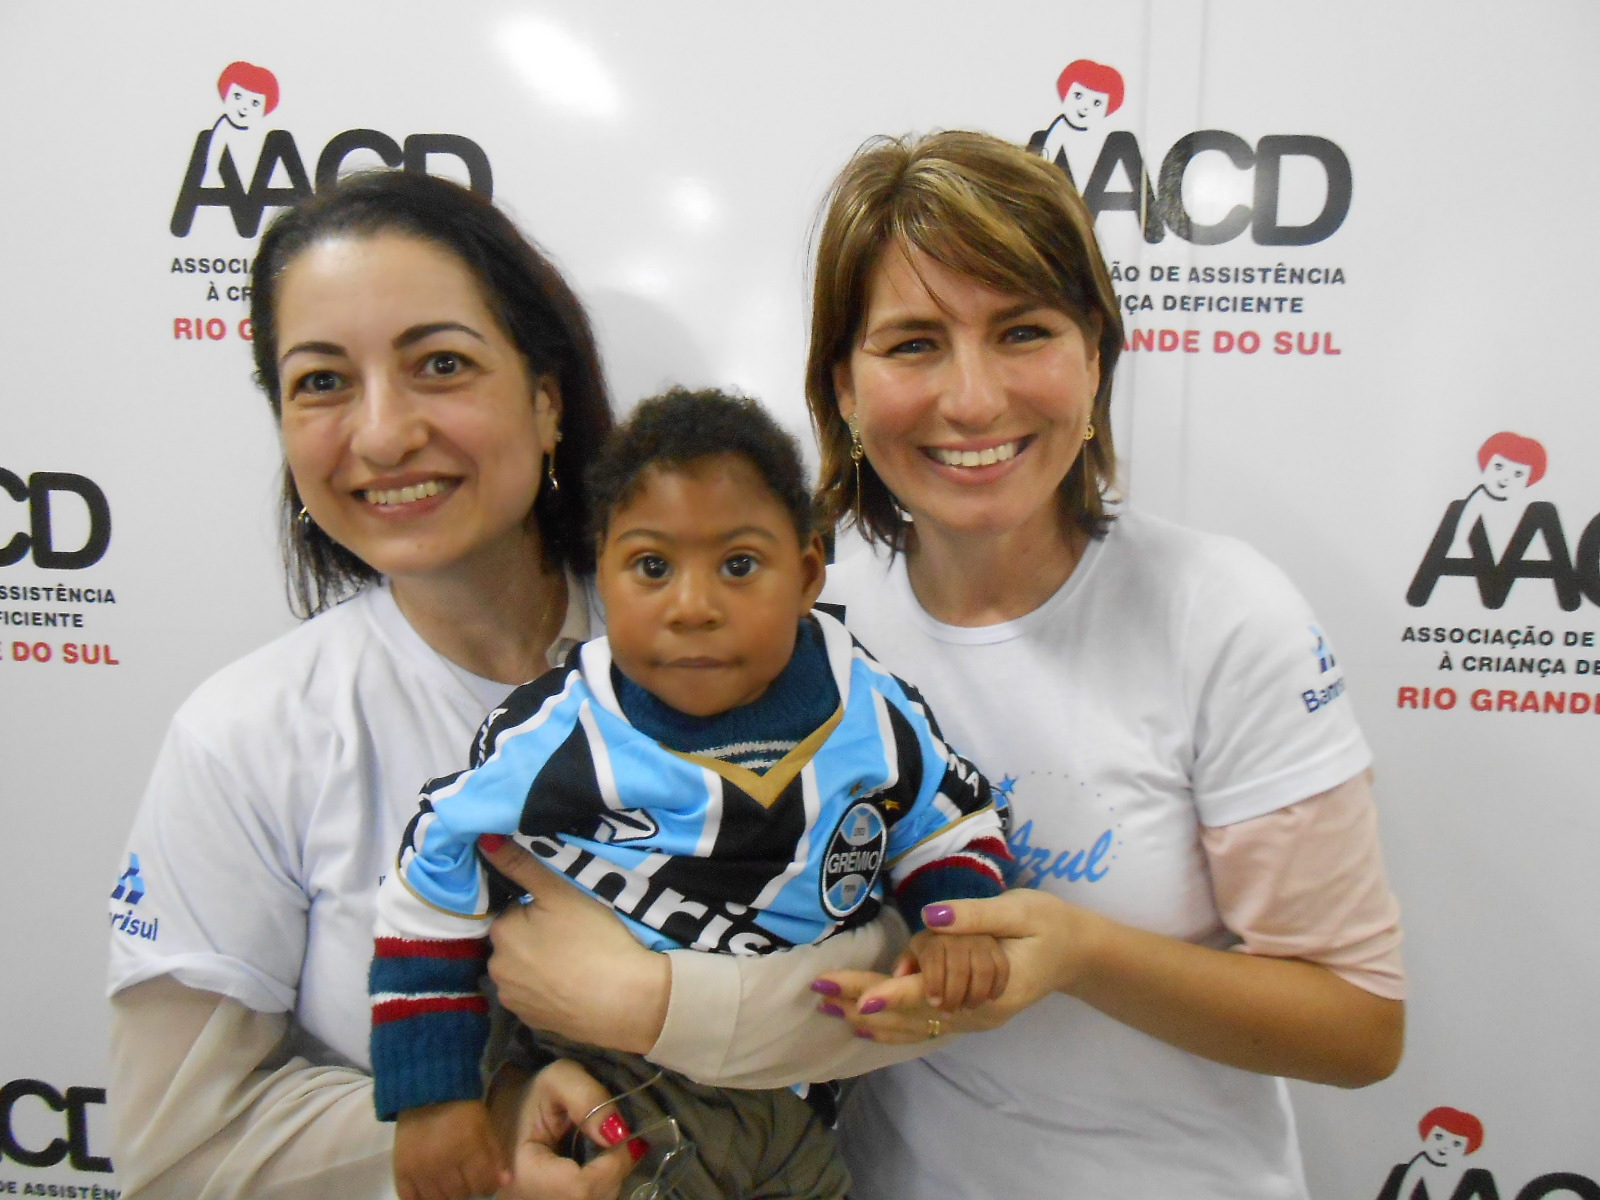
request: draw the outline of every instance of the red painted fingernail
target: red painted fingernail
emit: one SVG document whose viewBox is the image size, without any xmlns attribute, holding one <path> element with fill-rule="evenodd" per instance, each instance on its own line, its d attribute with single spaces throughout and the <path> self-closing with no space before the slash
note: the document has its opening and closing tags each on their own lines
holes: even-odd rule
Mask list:
<svg viewBox="0 0 1600 1200">
<path fill-rule="evenodd" d="M 818 1011 L 823 1014 L 832 1017 L 844 1017 L 844 1010 L 837 1005 L 825 1002 L 818 1005 Z"/>
<path fill-rule="evenodd" d="M 632 1136 L 630 1128 L 621 1116 L 615 1113 L 604 1118 L 600 1125 L 599 1130 L 601 1136 L 609 1146 L 614 1146 Z"/>
<path fill-rule="evenodd" d="M 869 1015 L 877 1013 L 884 1010 L 887 1006 L 887 1002 L 880 998 L 874 998 L 862 1003 L 859 1007 L 859 1012 L 863 1015 Z"/>
<path fill-rule="evenodd" d="M 953 924 L 955 920 L 954 910 L 946 904 L 933 904 L 924 907 L 922 913 L 925 924 L 930 926 L 943 927 Z"/>
<path fill-rule="evenodd" d="M 648 1152 L 648 1145 L 643 1139 L 635 1138 L 628 1142 L 628 1150 L 633 1162 L 637 1163 L 645 1157 Z"/>
<path fill-rule="evenodd" d="M 817 979 L 809 987 L 815 993 L 831 996 L 841 995 L 842 988 L 836 983 L 823 979 Z"/>
<path fill-rule="evenodd" d="M 509 839 L 505 836 L 491 833 L 481 834 L 478 840 L 480 846 L 486 853 L 494 853 L 503 847 Z"/>
</svg>

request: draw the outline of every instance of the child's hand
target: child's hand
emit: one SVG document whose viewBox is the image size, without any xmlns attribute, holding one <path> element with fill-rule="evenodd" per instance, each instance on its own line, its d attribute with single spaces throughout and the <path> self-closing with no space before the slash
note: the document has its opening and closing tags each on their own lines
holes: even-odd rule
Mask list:
<svg viewBox="0 0 1600 1200">
<path fill-rule="evenodd" d="M 924 979 L 924 991 L 928 1004 L 948 1012 L 963 1008 L 975 1008 L 1001 996 L 1008 982 L 1009 962 L 997 939 L 987 934 L 939 934 L 924 930 L 913 936 L 908 949 Z"/>
<path fill-rule="evenodd" d="M 486 1105 L 477 1099 L 436 1104 L 402 1112 L 397 1119 L 393 1163 L 396 1186 L 400 1200 L 470 1200 L 491 1196 L 512 1181 L 506 1155 L 492 1127 Z"/>
</svg>

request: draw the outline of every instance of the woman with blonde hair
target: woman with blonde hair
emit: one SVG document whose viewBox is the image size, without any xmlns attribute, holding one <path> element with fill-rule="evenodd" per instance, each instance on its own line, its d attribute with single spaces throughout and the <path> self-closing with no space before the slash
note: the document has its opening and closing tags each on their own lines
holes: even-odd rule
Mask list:
<svg viewBox="0 0 1600 1200">
<path fill-rule="evenodd" d="M 1282 574 L 1239 541 L 1183 529 L 1107 501 L 1116 473 L 1111 414 L 1112 372 L 1124 339 L 1116 299 L 1081 199 L 1059 171 L 1015 146 L 981 134 L 955 132 L 869 145 L 838 176 L 819 235 L 807 393 L 823 452 L 822 497 L 831 515 L 861 531 L 872 549 L 832 568 L 828 593 L 859 640 L 925 692 L 951 739 L 1008 792 L 1017 889 L 995 900 L 954 902 L 926 912 L 930 928 L 1006 937 L 1012 982 L 995 1003 L 952 1015 L 925 1005 L 919 979 L 833 974 L 817 985 L 861 1032 L 891 1043 L 994 1028 L 868 1077 L 854 1093 L 841 1125 L 860 1196 L 1179 1195 L 1232 1199 L 1305 1195 L 1283 1076 L 1357 1087 L 1388 1076 L 1401 1055 L 1403 1016 L 1397 908 L 1384 880 L 1367 771 L 1370 756 L 1345 697 L 1312 704 L 1340 679 L 1306 605 Z"/>
</svg>

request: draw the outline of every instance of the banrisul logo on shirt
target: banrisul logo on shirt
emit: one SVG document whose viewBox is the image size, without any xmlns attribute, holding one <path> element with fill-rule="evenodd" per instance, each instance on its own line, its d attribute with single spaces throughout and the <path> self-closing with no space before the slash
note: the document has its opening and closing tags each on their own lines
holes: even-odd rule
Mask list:
<svg viewBox="0 0 1600 1200">
<path fill-rule="evenodd" d="M 1397 636 L 1411 658 L 1410 676 L 1398 690 L 1396 707 L 1420 711 L 1576 715 L 1600 713 L 1600 625 L 1593 606 L 1600 606 L 1600 514 L 1590 472 L 1573 468 L 1564 469 L 1540 439 L 1503 429 L 1481 442 L 1471 459 L 1459 448 L 1463 483 L 1438 520 L 1404 595 L 1409 610 Z"/>
<path fill-rule="evenodd" d="M 887 825 L 875 805 L 863 800 L 851 807 L 841 820 L 829 841 L 821 872 L 821 900 L 826 911 L 836 919 L 846 918 L 858 909 L 869 897 L 885 856 L 888 837 Z"/>
<path fill-rule="evenodd" d="M 154 941 L 158 939 L 159 920 L 139 911 L 139 906 L 147 894 L 138 854 L 130 853 L 127 867 L 118 878 L 110 894 L 109 916 L 112 930 L 126 936 Z"/>
<path fill-rule="evenodd" d="M 1317 626 L 1309 626 L 1308 631 L 1313 641 L 1311 653 L 1317 663 L 1318 671 L 1323 678 L 1316 687 L 1301 692 L 1301 699 L 1309 713 L 1316 713 L 1324 709 L 1345 693 L 1346 683 L 1342 674 L 1335 674 L 1337 661 L 1323 632 Z"/>
</svg>

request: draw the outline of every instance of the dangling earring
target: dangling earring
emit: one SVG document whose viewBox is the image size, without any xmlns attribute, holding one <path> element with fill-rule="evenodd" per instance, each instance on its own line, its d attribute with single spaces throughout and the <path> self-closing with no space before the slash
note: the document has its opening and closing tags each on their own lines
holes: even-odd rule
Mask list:
<svg viewBox="0 0 1600 1200">
<path fill-rule="evenodd" d="M 1087 428 L 1082 440 L 1087 443 L 1093 439 L 1095 435 L 1095 429 L 1091 421 Z"/>
<path fill-rule="evenodd" d="M 545 476 L 546 487 L 552 496 L 560 492 L 560 483 L 555 473 L 553 453 L 545 456 L 546 467 Z"/>
<path fill-rule="evenodd" d="M 309 530 L 314 526 L 314 522 L 309 513 L 306 507 L 302 505 L 299 510 L 295 519 L 302 529 Z"/>
<path fill-rule="evenodd" d="M 862 519 L 861 462 L 864 456 L 864 450 L 859 431 L 859 419 L 857 414 L 853 414 L 846 420 L 851 438 L 850 455 L 854 468 L 854 521 L 858 529 L 862 527 Z"/>
</svg>

